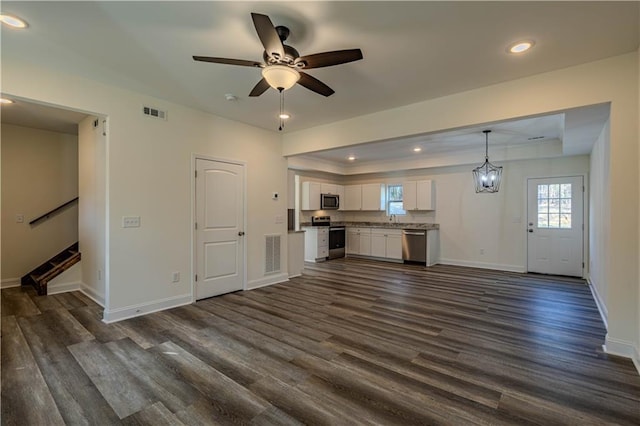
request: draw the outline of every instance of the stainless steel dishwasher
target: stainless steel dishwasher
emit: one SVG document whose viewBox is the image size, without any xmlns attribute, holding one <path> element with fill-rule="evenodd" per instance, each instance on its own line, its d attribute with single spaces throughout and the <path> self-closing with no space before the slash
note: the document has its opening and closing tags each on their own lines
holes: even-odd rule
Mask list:
<svg viewBox="0 0 640 426">
<path fill-rule="evenodd" d="M 412 229 L 402 229 L 402 255 L 403 261 L 426 263 L 426 240 L 427 232 L 426 230 Z"/>
</svg>

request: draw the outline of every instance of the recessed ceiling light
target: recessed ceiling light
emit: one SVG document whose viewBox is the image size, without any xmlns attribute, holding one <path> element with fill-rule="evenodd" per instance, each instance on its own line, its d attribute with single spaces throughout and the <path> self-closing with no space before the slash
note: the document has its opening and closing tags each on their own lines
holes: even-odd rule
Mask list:
<svg viewBox="0 0 640 426">
<path fill-rule="evenodd" d="M 523 41 L 519 41 L 508 46 L 507 51 L 507 52 L 511 53 L 516 54 L 522 53 L 532 48 L 535 44 L 535 42 L 531 40 L 527 40 Z"/>
<path fill-rule="evenodd" d="M 4 14 L 0 14 L 0 22 L 1 22 L 13 28 L 19 29 L 23 29 L 28 27 L 28 24 L 23 20 L 17 17 L 10 15 Z"/>
<path fill-rule="evenodd" d="M 13 104 L 14 102 L 13 100 L 5 98 L 0 98 L 0 104 Z"/>
<path fill-rule="evenodd" d="M 282 119 L 289 119 L 290 117 L 290 115 L 286 113 L 283 113 L 279 115 L 279 118 Z"/>
<path fill-rule="evenodd" d="M 357 158 L 353 155 L 350 155 L 350 156 L 346 158 L 350 161 L 353 161 Z"/>
<path fill-rule="evenodd" d="M 416 147 L 412 149 L 414 150 L 413 151 L 417 153 L 417 152 L 421 152 L 422 150 L 422 148 L 420 147 Z"/>
</svg>

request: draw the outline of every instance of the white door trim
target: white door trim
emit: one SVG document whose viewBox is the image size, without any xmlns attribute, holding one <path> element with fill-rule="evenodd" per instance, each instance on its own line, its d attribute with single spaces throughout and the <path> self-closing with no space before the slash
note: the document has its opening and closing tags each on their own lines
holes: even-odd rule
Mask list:
<svg viewBox="0 0 640 426">
<path fill-rule="evenodd" d="M 196 223 L 196 166 L 197 159 L 204 160 L 214 161 L 238 165 L 243 167 L 243 206 L 244 204 L 242 223 L 245 230 L 247 229 L 247 163 L 244 161 L 193 153 L 192 154 L 190 175 L 191 189 L 191 301 L 193 304 L 196 300 L 196 284 L 195 277 L 197 269 L 197 241 L 195 225 Z M 242 286 L 243 290 L 247 290 L 247 249 L 249 238 L 245 235 L 245 242 L 243 246 L 242 258 L 243 278 Z"/>
<path fill-rule="evenodd" d="M 528 181 L 531 179 L 557 178 L 576 177 L 582 176 L 583 180 L 584 191 L 583 196 L 583 220 L 584 228 L 582 233 L 583 245 L 583 259 L 585 265 L 583 269 L 583 279 L 587 279 L 590 273 L 589 230 L 589 196 L 590 192 L 589 181 L 589 177 L 588 173 L 563 173 L 561 174 L 531 175 L 524 176 L 523 183 L 523 201 L 522 208 L 523 214 L 521 223 L 522 227 L 522 231 L 525 235 L 522 246 L 524 255 L 523 263 L 525 273 L 528 272 L 528 237 L 526 233 L 528 232 L 527 222 L 528 218 Z"/>
</svg>

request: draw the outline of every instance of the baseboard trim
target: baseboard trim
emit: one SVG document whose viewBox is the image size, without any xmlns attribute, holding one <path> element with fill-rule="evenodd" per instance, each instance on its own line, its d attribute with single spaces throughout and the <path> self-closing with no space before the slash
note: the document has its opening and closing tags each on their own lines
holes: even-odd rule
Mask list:
<svg viewBox="0 0 640 426">
<path fill-rule="evenodd" d="M 605 338 L 605 344 L 606 352 L 609 354 L 621 356 L 629 358 L 634 358 L 636 350 L 632 342 L 614 338 L 611 337 L 607 334 Z"/>
<path fill-rule="evenodd" d="M 112 323 L 127 319 L 144 315 L 155 312 L 190 304 L 192 303 L 192 296 L 191 293 L 153 301 L 111 310 L 105 310 L 103 316 L 103 322 L 108 323 Z"/>
<path fill-rule="evenodd" d="M 7 278 L 9 279 L 4 279 L 0 281 L 0 289 L 19 287 L 21 284 L 21 279 L 19 278 Z"/>
<path fill-rule="evenodd" d="M 94 289 L 87 285 L 83 283 L 80 289 L 81 292 L 86 296 L 95 302 L 99 305 L 104 308 L 106 306 L 105 304 L 104 295 L 97 293 Z"/>
<path fill-rule="evenodd" d="M 280 274 L 269 275 L 259 279 L 250 281 L 247 284 L 247 290 L 251 290 L 279 283 L 288 281 L 288 273 L 278 273 Z"/>
<path fill-rule="evenodd" d="M 633 362 L 640 376 L 640 352 L 638 348 L 635 348 L 635 353 L 633 358 L 632 359 Z"/>
<path fill-rule="evenodd" d="M 587 282 L 593 297 L 602 319 L 606 329 L 608 330 L 608 310 L 603 302 L 597 289 L 593 284 L 590 277 L 588 277 Z"/>
<path fill-rule="evenodd" d="M 289 279 L 297 277 L 302 276 L 302 273 L 295 273 L 297 274 L 288 275 L 288 277 Z"/>
<path fill-rule="evenodd" d="M 75 281 L 73 282 L 62 283 L 51 285 L 47 285 L 47 294 L 50 295 L 82 290 L 83 284 L 79 281 Z"/>
<path fill-rule="evenodd" d="M 497 264 L 484 262 L 470 261 L 465 260 L 453 259 L 440 258 L 438 263 L 441 264 L 455 266 L 471 267 L 475 268 L 496 270 L 521 273 L 526 273 L 526 268 L 519 265 Z"/>
</svg>

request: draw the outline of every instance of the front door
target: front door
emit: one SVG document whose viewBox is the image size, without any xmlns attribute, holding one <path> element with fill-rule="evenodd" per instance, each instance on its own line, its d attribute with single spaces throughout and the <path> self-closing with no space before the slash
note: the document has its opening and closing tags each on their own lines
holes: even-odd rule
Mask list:
<svg viewBox="0 0 640 426">
<path fill-rule="evenodd" d="M 244 166 L 240 164 L 201 159 L 196 159 L 196 207 L 196 284 L 195 288 L 196 300 L 243 289 L 244 281 L 244 209 Z"/>
<path fill-rule="evenodd" d="M 583 277 L 583 236 L 584 232 L 583 205 L 584 186 L 582 176 L 556 178 L 537 178 L 528 180 L 528 217 L 527 221 L 528 249 L 528 272 Z"/>
</svg>

